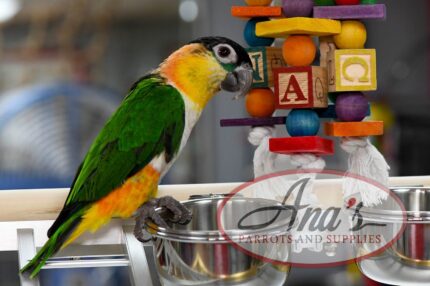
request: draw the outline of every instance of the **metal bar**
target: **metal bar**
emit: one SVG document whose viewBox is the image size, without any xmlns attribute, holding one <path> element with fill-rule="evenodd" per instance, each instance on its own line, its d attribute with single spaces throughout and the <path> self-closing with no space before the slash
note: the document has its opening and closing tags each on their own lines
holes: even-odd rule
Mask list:
<svg viewBox="0 0 430 286">
<path fill-rule="evenodd" d="M 36 253 L 36 248 L 34 240 L 34 234 L 33 229 L 18 229 L 17 232 L 18 251 L 19 263 L 20 268 L 24 267 L 28 262 L 28 261 L 32 259 Z M 25 275 L 20 275 L 21 286 L 39 286 L 40 284 L 38 278 L 31 279 Z"/>
<path fill-rule="evenodd" d="M 144 248 L 142 243 L 137 240 L 134 236 L 133 231 L 133 226 L 127 225 L 123 226 L 125 245 L 127 254 L 129 259 L 130 273 L 130 277 L 132 285 L 137 286 L 142 285 L 149 286 L 153 286 L 149 267 L 147 258 L 145 254 Z"/>
<path fill-rule="evenodd" d="M 120 267 L 129 266 L 129 261 L 125 258 L 120 259 L 110 259 L 88 260 L 75 260 L 59 261 L 55 261 L 47 262 L 43 269 L 56 269 L 60 268 L 64 269 L 75 268 L 86 268 L 109 267 Z"/>
</svg>

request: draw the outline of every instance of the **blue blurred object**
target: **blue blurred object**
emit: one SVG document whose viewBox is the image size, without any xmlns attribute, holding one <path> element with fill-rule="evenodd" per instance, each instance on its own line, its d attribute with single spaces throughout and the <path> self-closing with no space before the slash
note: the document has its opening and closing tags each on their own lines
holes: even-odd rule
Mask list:
<svg viewBox="0 0 430 286">
<path fill-rule="evenodd" d="M 317 134 L 319 130 L 320 126 L 320 120 L 318 114 L 314 110 L 308 109 L 294 109 L 288 114 L 286 122 L 286 127 L 289 135 L 294 137 L 299 136 L 313 136 Z"/>
<path fill-rule="evenodd" d="M 82 159 L 92 141 L 111 114 L 119 104 L 121 97 L 111 91 L 97 87 L 67 82 L 60 82 L 31 86 L 12 90 L 0 95 L 0 189 L 65 187 L 69 186 Z"/>
<path fill-rule="evenodd" d="M 274 41 L 274 38 L 258 37 L 255 32 L 257 22 L 267 21 L 270 19 L 266 18 L 251 18 L 246 24 L 244 31 L 244 36 L 245 40 L 249 46 L 253 47 L 266 46 L 271 46 Z"/>
</svg>

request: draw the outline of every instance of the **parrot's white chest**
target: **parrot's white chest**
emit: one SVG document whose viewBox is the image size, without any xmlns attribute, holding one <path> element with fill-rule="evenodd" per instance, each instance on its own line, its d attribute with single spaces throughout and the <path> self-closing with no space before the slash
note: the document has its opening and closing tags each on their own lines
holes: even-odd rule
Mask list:
<svg viewBox="0 0 430 286">
<path fill-rule="evenodd" d="M 150 164 L 161 174 L 161 178 L 164 176 L 179 156 L 186 144 L 188 140 L 192 130 L 200 117 L 201 112 L 193 102 L 189 100 L 186 96 L 182 95 L 184 101 L 185 107 L 185 125 L 180 145 L 178 152 L 175 156 L 170 162 L 166 163 L 165 151 L 151 161 Z"/>
</svg>

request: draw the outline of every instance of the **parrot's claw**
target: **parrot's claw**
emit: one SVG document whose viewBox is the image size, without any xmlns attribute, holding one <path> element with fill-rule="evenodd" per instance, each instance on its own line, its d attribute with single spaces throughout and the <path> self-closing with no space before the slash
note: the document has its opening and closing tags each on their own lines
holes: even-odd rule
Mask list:
<svg viewBox="0 0 430 286">
<path fill-rule="evenodd" d="M 145 222 L 149 219 L 153 221 L 157 226 L 164 228 L 170 228 L 166 222 L 155 209 L 163 207 L 170 211 L 174 215 L 167 218 L 170 222 L 175 223 L 182 224 L 186 224 L 191 221 L 192 217 L 192 213 L 184 206 L 181 203 L 170 196 L 167 196 L 156 199 L 152 199 L 147 202 L 140 207 L 137 212 L 136 220 L 136 224 L 134 230 L 134 234 L 137 239 L 142 242 L 147 242 L 151 240 L 151 237 L 146 233 L 143 230 L 145 226 Z"/>
</svg>

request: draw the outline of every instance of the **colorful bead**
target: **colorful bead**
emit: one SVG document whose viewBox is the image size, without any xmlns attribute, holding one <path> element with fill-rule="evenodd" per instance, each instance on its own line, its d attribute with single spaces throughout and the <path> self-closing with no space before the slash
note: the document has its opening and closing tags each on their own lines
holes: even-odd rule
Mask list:
<svg viewBox="0 0 430 286">
<path fill-rule="evenodd" d="M 272 2 L 272 0 L 245 0 L 245 3 L 249 6 L 269 6 Z"/>
<path fill-rule="evenodd" d="M 336 101 L 336 111 L 337 117 L 340 121 L 351 122 L 361 121 L 367 116 L 369 108 L 369 102 L 363 93 L 359 92 L 352 92 L 348 93 L 343 93 L 338 95 Z"/>
<path fill-rule="evenodd" d="M 306 35 L 293 35 L 288 37 L 285 41 L 283 45 L 283 56 L 286 63 L 290 66 L 296 67 L 303 66 L 310 66 L 315 59 L 316 53 L 316 46 L 311 37 Z"/>
<path fill-rule="evenodd" d="M 259 89 L 252 89 L 248 94 L 245 101 L 247 111 L 251 116 L 256 117 L 268 117 L 272 115 L 275 110 L 275 98 L 274 94 L 271 89 L 267 88 L 263 88 Z"/>
<path fill-rule="evenodd" d="M 356 5 L 360 4 L 360 0 L 335 0 L 336 4 L 339 5 Z"/>
<path fill-rule="evenodd" d="M 314 5 L 314 1 L 312 0 L 283 0 L 283 5 L 282 3 L 284 14 L 287 17 L 308 17 L 312 15 L 312 13 Z"/>
<path fill-rule="evenodd" d="M 334 41 L 336 45 L 339 49 L 363 49 L 367 39 L 367 33 L 365 25 L 362 22 L 353 20 L 342 21 L 342 26 L 341 33 L 337 35 L 333 36 Z"/>
<path fill-rule="evenodd" d="M 256 24 L 259 22 L 266 21 L 270 20 L 267 18 L 251 18 L 247 23 L 244 30 L 244 38 L 248 45 L 252 47 L 267 46 L 271 46 L 274 41 L 274 38 L 259 37 L 255 35 Z"/>
<path fill-rule="evenodd" d="M 315 6 L 331 6 L 335 5 L 335 1 L 333 0 L 314 0 Z"/>
<path fill-rule="evenodd" d="M 309 109 L 294 109 L 288 114 L 286 122 L 286 127 L 288 132 L 292 137 L 303 136 L 313 136 L 317 134 L 319 130 L 320 126 L 320 120 L 317 113 L 313 110 Z"/>
<path fill-rule="evenodd" d="M 328 96 L 329 102 L 334 103 L 336 103 L 336 100 L 338 93 L 330 92 L 329 91 Z"/>
</svg>

